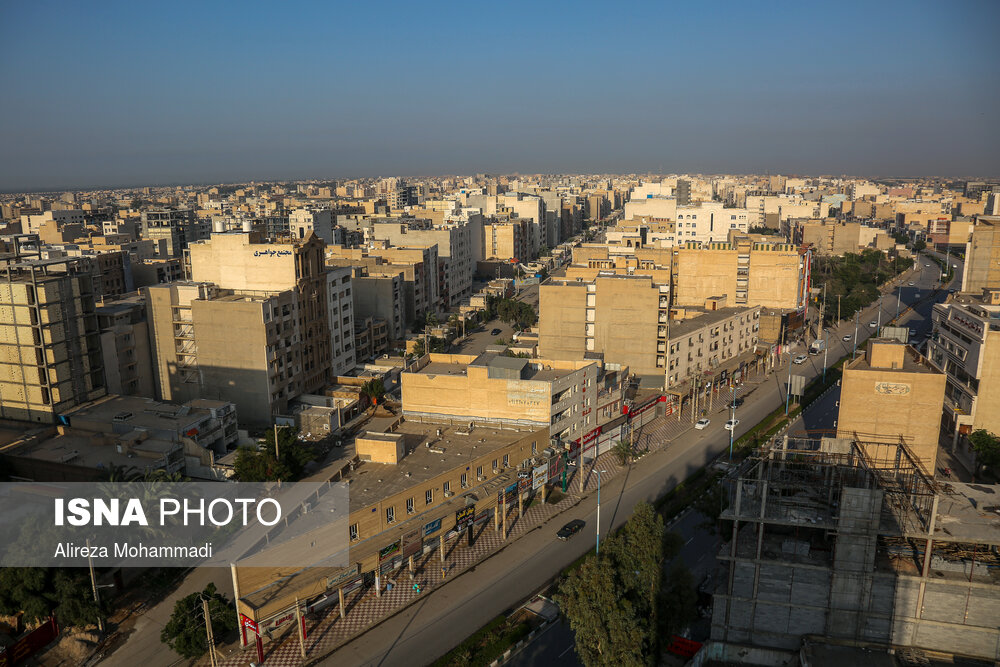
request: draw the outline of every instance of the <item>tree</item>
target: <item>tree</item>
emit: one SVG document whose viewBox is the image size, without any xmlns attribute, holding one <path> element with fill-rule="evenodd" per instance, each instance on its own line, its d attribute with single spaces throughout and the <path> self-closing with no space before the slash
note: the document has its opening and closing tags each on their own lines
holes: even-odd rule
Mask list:
<svg viewBox="0 0 1000 667">
<path fill-rule="evenodd" d="M 214 583 L 209 583 L 202 593 L 193 593 L 177 601 L 170 619 L 161 633 L 161 641 L 183 657 L 190 659 L 199 657 L 208 649 L 202 599 L 207 599 L 209 616 L 214 636 L 220 636 L 237 629 L 237 617 L 231 602 L 222 594 L 218 593 Z"/>
<path fill-rule="evenodd" d="M 252 447 L 242 447 L 238 450 L 234 466 L 235 480 L 243 482 L 292 481 L 298 478 L 306 466 L 314 457 L 313 449 L 297 439 L 297 429 L 278 428 L 278 452 L 280 459 L 276 458 L 274 442 L 274 429 L 266 430 L 264 446 L 259 450 Z"/>
<path fill-rule="evenodd" d="M 613 450 L 621 465 L 627 465 L 632 453 L 631 445 L 627 442 L 619 439 L 614 445 Z"/>
<path fill-rule="evenodd" d="M 644 647 L 648 634 L 648 619 L 641 616 L 627 596 L 621 594 L 620 582 L 612 563 L 606 556 L 588 558 L 562 582 L 555 599 L 566 616 L 575 634 L 576 651 L 585 666 L 616 664 L 637 665 L 644 663 Z"/>
<path fill-rule="evenodd" d="M 1000 471 L 1000 438 L 993 433 L 984 429 L 979 429 L 969 434 L 968 440 L 972 448 L 976 455 L 976 461 L 977 465 L 997 471 Z"/>
<path fill-rule="evenodd" d="M 374 378 L 367 381 L 361 386 L 361 393 L 369 398 L 372 404 L 376 406 L 385 394 L 385 389 L 383 380 L 379 378 Z"/>
<path fill-rule="evenodd" d="M 104 611 L 94 600 L 87 570 L 78 568 L 47 568 L 9 567 L 0 569 L 0 613 L 11 615 L 24 611 L 25 620 L 30 623 L 42 621 L 54 613 L 63 626 L 85 626 L 96 625 L 99 619 L 105 618 Z"/>
<path fill-rule="evenodd" d="M 664 585 L 659 591 L 657 609 L 657 626 L 658 634 L 664 641 L 672 635 L 679 633 L 697 617 L 697 591 L 692 573 L 682 561 L 676 561 L 670 568 L 665 578 Z"/>
</svg>

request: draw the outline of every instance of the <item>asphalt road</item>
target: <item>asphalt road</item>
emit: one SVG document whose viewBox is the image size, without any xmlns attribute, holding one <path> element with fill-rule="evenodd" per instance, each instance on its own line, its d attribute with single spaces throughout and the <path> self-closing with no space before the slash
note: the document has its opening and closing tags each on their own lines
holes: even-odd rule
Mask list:
<svg viewBox="0 0 1000 667">
<path fill-rule="evenodd" d="M 593 546 L 596 517 L 596 497 L 585 498 L 575 507 L 507 546 L 503 551 L 430 593 L 427 597 L 342 647 L 319 664 L 377 665 L 382 666 L 428 664 L 503 611 L 511 609 L 540 589 L 561 570 Z M 729 448 L 728 432 L 723 429 L 724 419 L 713 419 L 709 427 L 700 431 L 689 430 L 665 449 L 648 455 L 605 486 L 602 532 L 607 533 L 624 522 L 638 502 L 655 500 Z M 779 367 L 778 371 L 751 393 L 738 411 L 739 424 L 735 436 L 739 437 L 783 402 L 787 368 Z M 564 542 L 555 539 L 555 531 L 570 519 L 583 519 L 588 527 L 574 539 Z M 832 364 L 847 351 L 840 337 L 855 330 L 852 322 L 843 324 L 831 333 L 838 341 L 829 355 L 828 363 Z M 810 381 L 822 368 L 823 358 L 821 354 L 797 368 Z M 861 321 L 875 314 L 875 307 L 862 313 Z"/>
</svg>

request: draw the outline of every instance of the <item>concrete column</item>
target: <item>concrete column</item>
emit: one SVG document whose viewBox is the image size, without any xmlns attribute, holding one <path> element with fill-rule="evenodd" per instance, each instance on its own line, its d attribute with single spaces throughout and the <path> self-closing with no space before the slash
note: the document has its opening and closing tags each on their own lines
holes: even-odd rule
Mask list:
<svg viewBox="0 0 1000 667">
<path fill-rule="evenodd" d="M 499 532 L 500 528 L 500 507 L 498 504 L 494 509 L 494 530 Z"/>
<path fill-rule="evenodd" d="M 523 517 L 523 511 L 524 499 L 523 492 L 519 492 L 518 497 L 518 515 L 519 519 Z M 582 476 L 582 470 L 581 472 L 581 478 Z"/>
<path fill-rule="evenodd" d="M 237 570 L 235 564 L 231 564 L 231 570 L 234 592 L 234 603 L 236 606 L 237 614 L 239 614 L 238 602 L 240 598 Z M 241 647 L 245 648 L 248 644 L 246 640 L 245 628 L 240 633 L 240 639 Z"/>
<path fill-rule="evenodd" d="M 381 579 L 379 569 L 379 565 L 377 565 L 376 568 L 375 578 L 376 596 L 379 597 L 381 596 Z"/>
<path fill-rule="evenodd" d="M 439 537 L 439 552 L 440 562 L 443 564 L 445 561 L 445 547 L 446 547 L 444 534 L 443 531 Z"/>
<path fill-rule="evenodd" d="M 338 588 L 339 602 L 339 610 L 340 618 L 342 619 L 346 617 L 345 601 L 344 596 L 343 587 Z"/>
<path fill-rule="evenodd" d="M 412 579 L 415 572 L 415 567 L 414 558 L 411 554 L 408 559 L 408 569 Z"/>
<path fill-rule="evenodd" d="M 542 501 L 544 504 L 547 500 L 548 490 L 548 486 L 547 484 L 543 484 L 541 488 L 542 490 Z M 596 463 L 596 458 L 595 460 L 595 465 Z"/>
<path fill-rule="evenodd" d="M 506 497 L 504 497 L 504 502 L 502 505 L 502 540 L 506 541 L 507 533 L 507 514 Z"/>
</svg>

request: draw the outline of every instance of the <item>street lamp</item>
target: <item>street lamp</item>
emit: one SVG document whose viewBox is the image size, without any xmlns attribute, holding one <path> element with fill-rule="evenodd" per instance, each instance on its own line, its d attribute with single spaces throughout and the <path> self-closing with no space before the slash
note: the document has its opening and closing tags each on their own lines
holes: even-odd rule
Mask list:
<svg viewBox="0 0 1000 667">
<path fill-rule="evenodd" d="M 730 405 L 731 409 L 731 420 L 730 422 L 732 427 L 728 430 L 730 434 L 729 438 L 730 442 L 729 453 L 729 459 L 731 462 L 732 458 L 734 441 L 735 421 L 735 410 L 736 408 L 735 393 L 734 389 L 733 399 Z"/>
<path fill-rule="evenodd" d="M 597 510 L 596 540 L 596 555 L 599 555 L 600 533 L 600 500 L 601 478 L 601 474 L 607 472 L 603 470 L 597 470 L 598 478 Z"/>
</svg>

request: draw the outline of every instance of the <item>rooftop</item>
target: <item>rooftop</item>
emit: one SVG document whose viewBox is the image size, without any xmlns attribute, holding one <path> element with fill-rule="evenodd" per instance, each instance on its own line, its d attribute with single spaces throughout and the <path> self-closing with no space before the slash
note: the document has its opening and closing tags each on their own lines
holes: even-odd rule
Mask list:
<svg viewBox="0 0 1000 667">
<path fill-rule="evenodd" d="M 668 328 L 668 335 L 670 339 L 679 338 L 693 333 L 703 328 L 717 324 L 736 315 L 755 312 L 758 308 L 733 306 L 710 310 L 706 310 L 702 308 L 684 307 L 685 311 L 702 313 L 698 316 L 678 321 L 670 320 Z"/>
<path fill-rule="evenodd" d="M 205 399 L 196 399 L 182 405 L 156 401 L 152 399 L 134 396 L 112 395 L 94 402 L 86 404 L 68 414 L 71 425 L 75 419 L 106 423 L 110 426 L 114 422 L 127 424 L 133 428 L 175 430 L 187 424 L 202 420 L 210 410 L 232 405 L 225 401 Z"/>
<path fill-rule="evenodd" d="M 402 437 L 406 455 L 397 465 L 362 462 L 344 478 L 350 483 L 350 502 L 352 511 L 371 505 L 382 499 L 419 485 L 449 470 L 457 468 L 534 432 L 539 432 L 539 451 L 548 445 L 548 429 L 522 428 L 498 428 L 493 425 L 474 425 L 471 430 L 465 421 L 459 427 L 445 422 L 402 420 L 390 434 Z M 396 420 L 391 418 L 374 418 L 368 424 L 364 437 L 371 438 L 386 433 Z M 353 442 L 350 450 L 344 454 L 353 455 Z"/>
</svg>

